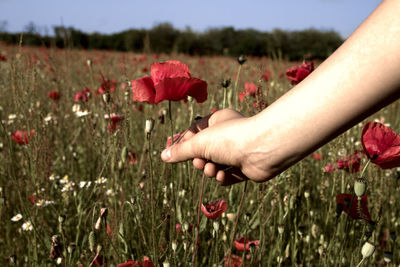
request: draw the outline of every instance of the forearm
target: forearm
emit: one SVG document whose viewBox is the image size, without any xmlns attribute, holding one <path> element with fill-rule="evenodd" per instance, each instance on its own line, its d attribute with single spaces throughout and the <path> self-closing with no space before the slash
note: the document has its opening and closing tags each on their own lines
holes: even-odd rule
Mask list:
<svg viewBox="0 0 400 267">
<path fill-rule="evenodd" d="M 270 168 L 272 173 L 279 172 L 282 167 L 281 159 L 287 158 L 284 164 L 288 167 L 355 124 L 399 97 L 400 93 L 400 21 L 398 17 L 400 13 L 400 1 L 394 0 L 385 0 L 342 46 L 323 63 L 306 79 L 262 112 L 254 117 L 254 125 L 258 130 L 254 140 L 263 140 L 252 148 L 253 153 L 260 153 L 269 159 Z M 285 140 L 277 143 L 276 140 Z"/>
</svg>

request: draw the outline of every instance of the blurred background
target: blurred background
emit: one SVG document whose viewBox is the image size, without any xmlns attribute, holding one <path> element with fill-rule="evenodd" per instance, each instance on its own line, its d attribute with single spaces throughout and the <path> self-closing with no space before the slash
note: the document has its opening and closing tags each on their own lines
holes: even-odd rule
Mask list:
<svg viewBox="0 0 400 267">
<path fill-rule="evenodd" d="M 0 40 L 7 43 L 19 43 L 20 33 L 24 32 L 24 44 L 29 45 L 37 45 L 91 49 L 102 49 L 139 52 L 168 53 L 176 52 L 194 55 L 225 55 L 236 56 L 240 54 L 259 56 L 277 56 L 282 55 L 294 61 L 306 56 L 314 58 L 325 58 L 336 49 L 379 4 L 381 0 L 309 0 L 301 1 L 293 0 L 271 1 L 259 0 L 245 1 L 219 0 L 187 1 L 179 0 L 163 1 L 159 0 L 137 1 L 120 0 L 112 1 L 87 0 L 83 1 L 25 0 L 0 0 L 0 9 L 2 14 L 0 18 Z"/>
</svg>

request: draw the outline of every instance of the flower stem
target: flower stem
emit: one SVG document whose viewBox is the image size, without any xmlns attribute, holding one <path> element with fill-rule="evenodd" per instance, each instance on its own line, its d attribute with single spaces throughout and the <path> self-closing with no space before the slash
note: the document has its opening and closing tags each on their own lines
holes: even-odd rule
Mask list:
<svg viewBox="0 0 400 267">
<path fill-rule="evenodd" d="M 361 173 L 361 178 L 365 177 L 364 176 L 364 174 L 371 161 L 369 159 L 368 161 L 364 167 Z"/>
<path fill-rule="evenodd" d="M 235 97 L 235 108 L 237 111 L 238 107 L 238 94 L 237 90 L 240 74 L 242 66 L 243 65 L 239 65 L 239 66 L 237 74 L 235 81 L 235 83 L 233 97 Z"/>
<path fill-rule="evenodd" d="M 244 199 L 246 193 L 248 180 L 246 180 L 244 186 L 243 191 L 240 202 L 238 210 L 236 215 L 236 219 L 232 234 L 231 239 L 230 245 L 229 246 L 228 263 L 227 265 L 230 266 L 231 260 L 232 248 L 233 242 L 234 244 L 235 235 L 239 219 L 240 214 L 242 207 Z"/>
<path fill-rule="evenodd" d="M 168 111 L 170 124 L 171 136 L 171 145 L 174 144 L 173 136 L 174 134 L 173 124 L 172 117 L 172 113 L 171 102 L 169 99 L 168 104 L 168 109 L 169 109 Z"/>
<path fill-rule="evenodd" d="M 150 190 L 151 210 L 151 218 L 152 216 L 151 223 L 151 232 L 153 249 L 153 253 L 154 261 L 158 262 L 157 248 L 156 244 L 155 235 L 155 207 L 154 198 L 153 177 L 152 159 L 151 154 L 151 133 L 147 133 L 148 147 L 149 164 L 150 174 Z"/>
<path fill-rule="evenodd" d="M 205 176 L 203 172 L 202 178 L 200 192 L 199 199 L 198 210 L 196 226 L 196 232 L 194 248 L 192 266 L 194 267 L 196 263 L 196 257 L 198 245 L 199 233 L 200 217 L 201 209 L 203 194 L 204 187 L 205 181 Z"/>
</svg>

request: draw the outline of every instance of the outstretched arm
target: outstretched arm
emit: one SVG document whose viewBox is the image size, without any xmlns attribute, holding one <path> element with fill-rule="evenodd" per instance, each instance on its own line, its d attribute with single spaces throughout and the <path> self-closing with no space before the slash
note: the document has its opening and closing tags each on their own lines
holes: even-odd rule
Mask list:
<svg viewBox="0 0 400 267">
<path fill-rule="evenodd" d="M 208 127 L 197 133 L 188 132 L 183 141 L 162 152 L 162 160 L 169 162 L 174 162 L 192 159 L 196 168 L 203 169 L 206 175 L 215 177 L 221 183 L 226 185 L 237 181 L 218 164 L 238 167 L 249 179 L 260 182 L 265 181 L 275 176 L 357 123 L 400 97 L 400 26 L 400 0 L 385 0 L 378 7 L 346 41 L 334 53 L 303 81 L 259 114 L 246 118 L 230 110 L 223 110 L 210 117 Z"/>
</svg>

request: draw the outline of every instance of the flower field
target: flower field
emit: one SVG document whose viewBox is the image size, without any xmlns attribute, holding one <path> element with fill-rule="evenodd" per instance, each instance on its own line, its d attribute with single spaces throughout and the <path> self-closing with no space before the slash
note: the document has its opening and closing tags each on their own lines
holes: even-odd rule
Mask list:
<svg viewBox="0 0 400 267">
<path fill-rule="evenodd" d="M 347 266 L 398 265 L 400 261 L 396 238 L 400 225 L 399 193 L 400 135 L 399 104 L 395 102 L 354 127 L 267 183 L 244 182 L 227 187 L 219 186 L 215 179 L 207 178 L 189 162 L 165 164 L 159 156 L 166 146 L 179 141 L 180 136 L 198 116 L 204 116 L 221 109 L 231 107 L 248 116 L 257 114 L 303 79 L 318 66 L 318 61 L 289 62 L 279 58 L 192 57 L 184 55 L 149 55 L 103 51 L 65 50 L 0 45 L 0 266 L 271 266 Z"/>
</svg>

